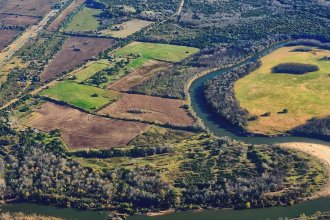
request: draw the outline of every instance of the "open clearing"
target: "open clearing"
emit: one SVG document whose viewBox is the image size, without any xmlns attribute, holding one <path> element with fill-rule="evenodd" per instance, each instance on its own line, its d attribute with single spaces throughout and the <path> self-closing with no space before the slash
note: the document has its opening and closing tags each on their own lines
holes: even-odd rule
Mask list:
<svg viewBox="0 0 330 220">
<path fill-rule="evenodd" d="M 37 24 L 39 21 L 39 19 L 35 18 L 36 17 L 26 16 L 12 15 L 4 14 L 0 14 L 0 26 L 21 26 L 25 26 Z"/>
<path fill-rule="evenodd" d="M 162 70 L 170 68 L 172 65 L 169 63 L 152 60 L 151 60 L 141 67 L 141 68 L 134 71 L 128 75 L 117 81 L 112 84 L 110 84 L 109 89 L 126 92 L 131 90 L 130 89 L 133 87 L 139 85 L 146 80 L 157 74 Z"/>
<path fill-rule="evenodd" d="M 48 30 L 53 31 L 57 30 L 61 24 L 74 10 L 85 2 L 85 0 L 73 0 L 73 2 L 58 15 L 58 17 L 49 25 Z"/>
<path fill-rule="evenodd" d="M 21 59 L 17 57 L 13 57 L 10 61 L 6 62 L 5 64 L 0 67 L 0 83 L 4 83 L 2 82 L 6 81 L 7 77 L 11 70 L 13 70 L 15 68 L 22 68 L 26 66 L 27 65 L 23 63 Z"/>
<path fill-rule="evenodd" d="M 262 58 L 262 66 L 258 69 L 235 83 L 235 90 L 236 96 L 240 103 L 241 107 L 247 109 L 251 115 L 255 115 L 260 116 L 269 111 L 271 116 L 265 117 L 260 117 L 255 121 L 249 122 L 248 129 L 253 132 L 257 133 L 276 134 L 290 130 L 304 123 L 313 117 L 324 117 L 330 115 L 330 62 L 320 60 L 326 56 L 330 56 L 330 51 L 315 48 L 311 51 L 307 52 L 293 52 L 297 47 L 283 47 Z M 319 71 L 298 75 L 272 73 L 271 69 L 279 63 L 292 62 L 309 64 L 313 64 L 319 66 Z M 278 113 L 287 108 L 288 113 Z"/>
<path fill-rule="evenodd" d="M 21 32 L 22 31 L 12 30 L 0 30 L 0 51 L 1 51 L 13 41 L 15 37 L 19 35 Z"/>
<path fill-rule="evenodd" d="M 330 147 L 328 146 L 318 144 L 304 143 L 285 143 L 280 145 L 286 148 L 298 150 L 306 153 L 313 156 L 323 162 L 324 166 L 328 173 L 328 179 L 327 183 L 322 191 L 316 193 L 312 198 L 325 197 L 329 197 L 330 195 Z"/>
<path fill-rule="evenodd" d="M 148 43 L 142 42 L 134 42 L 116 51 L 114 54 L 118 56 L 128 56 L 132 54 L 141 56 L 144 58 L 164 61 L 171 62 L 179 62 L 195 53 L 196 53 L 200 50 L 199 49 L 191 47 L 171 45 L 167 44 Z"/>
<path fill-rule="evenodd" d="M 139 134 L 147 130 L 149 126 L 145 124 L 136 122 L 128 122 L 126 121 L 109 119 L 87 114 L 74 109 L 47 102 L 33 113 L 28 123 L 29 126 L 48 132 L 57 129 L 60 129 L 62 137 L 67 145 L 71 148 L 103 148 L 122 147 L 126 145 Z"/>
<path fill-rule="evenodd" d="M 1 1 L 0 2 L 0 13 L 4 13 L 4 14 L 8 13 L 12 14 L 23 15 L 35 16 L 42 17 L 48 13 L 55 4 L 60 2 L 60 0 L 8 0 L 3 0 Z"/>
<path fill-rule="evenodd" d="M 73 32 L 92 31 L 96 31 L 99 26 L 99 22 L 96 17 L 99 13 L 100 15 L 100 10 L 96 9 L 89 8 L 85 7 L 74 16 L 72 20 L 68 25 L 65 30 L 67 32 Z"/>
<path fill-rule="evenodd" d="M 56 54 L 54 58 L 41 75 L 41 81 L 48 81 L 52 80 L 56 78 L 65 71 L 68 71 L 81 64 L 85 61 L 94 57 L 98 55 L 100 52 L 109 48 L 115 43 L 113 39 L 100 38 L 84 37 L 70 37 L 65 43 L 60 51 Z"/>
<path fill-rule="evenodd" d="M 118 28 L 118 30 L 108 30 L 110 29 L 102 30 L 101 32 L 103 35 L 110 36 L 117 38 L 125 38 L 147 27 L 152 24 L 154 23 L 152 22 L 138 19 L 134 19 L 129 21 L 128 21 L 121 24 L 115 25 L 111 28 L 113 29 Z"/>
<path fill-rule="evenodd" d="M 48 97 L 56 100 L 65 102 L 87 111 L 91 111 L 96 110 L 111 102 L 115 101 L 119 98 L 120 94 L 114 91 L 106 90 L 91 86 L 80 84 L 73 82 L 68 81 L 64 81 L 40 93 L 40 95 Z"/>
<path fill-rule="evenodd" d="M 98 114 L 103 115 L 109 115 L 114 117 L 130 119 L 135 119 L 139 120 L 159 123 L 164 124 L 169 124 L 179 126 L 189 126 L 194 124 L 194 119 L 189 115 L 185 108 L 184 110 L 185 101 L 181 100 L 169 99 L 149 96 L 134 94 L 124 94 L 121 99 L 98 112 Z"/>
</svg>

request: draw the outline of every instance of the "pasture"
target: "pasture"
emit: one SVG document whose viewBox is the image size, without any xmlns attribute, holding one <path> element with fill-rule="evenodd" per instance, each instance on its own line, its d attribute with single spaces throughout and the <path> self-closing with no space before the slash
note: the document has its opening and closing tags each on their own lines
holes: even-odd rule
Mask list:
<svg viewBox="0 0 330 220">
<path fill-rule="evenodd" d="M 260 119 L 249 122 L 248 130 L 256 133 L 271 134 L 276 134 L 285 132 L 305 123 L 308 120 L 314 117 L 324 117 L 330 115 L 330 62 L 321 59 L 330 55 L 330 51 L 314 48 L 309 51 L 300 51 L 296 49 L 299 47 L 283 47 L 266 56 L 261 59 L 262 65 L 261 67 L 235 83 L 235 94 L 242 108 L 247 109 L 251 115 L 256 115 Z M 318 71 L 301 74 L 272 73 L 272 69 L 277 65 L 288 62 L 316 65 L 319 69 Z M 260 116 L 268 112 L 270 116 Z"/>
<path fill-rule="evenodd" d="M 56 54 L 54 58 L 50 63 L 45 69 L 41 76 L 41 81 L 49 81 L 54 79 L 58 77 L 63 72 L 71 70 L 75 67 L 82 64 L 87 60 L 95 57 L 102 51 L 110 47 L 114 44 L 114 40 L 110 39 L 101 38 L 83 37 L 70 37 L 65 43 L 60 51 Z"/>
<path fill-rule="evenodd" d="M 198 52 L 200 50 L 199 49 L 191 47 L 171 45 L 167 44 L 150 43 L 138 42 L 134 42 L 114 52 L 115 55 L 119 56 L 123 56 L 138 55 L 144 58 L 164 61 L 171 62 L 179 62 L 188 57 Z"/>
<path fill-rule="evenodd" d="M 184 107 L 185 101 L 182 100 L 170 99 L 134 94 L 123 94 L 122 98 L 116 102 L 111 104 L 97 113 L 103 115 L 108 115 L 119 118 L 132 119 L 158 123 L 163 124 L 169 124 L 179 126 L 190 126 L 194 124 L 194 119 L 189 115 L 187 111 Z"/>
<path fill-rule="evenodd" d="M 86 65 L 76 70 L 75 77 L 74 81 L 80 83 L 84 81 L 92 76 L 98 72 L 105 69 L 105 68 L 109 67 L 109 63 L 105 60 L 99 60 Z"/>
<path fill-rule="evenodd" d="M 100 14 L 100 12 L 98 9 L 94 9 L 86 7 L 85 7 L 75 15 L 72 20 L 65 29 L 66 32 L 71 32 L 71 31 L 75 32 L 92 31 L 96 31 L 99 26 L 99 21 L 98 21 L 96 16 Z"/>
<path fill-rule="evenodd" d="M 101 148 L 124 147 L 133 139 L 138 135 L 147 130 L 149 126 L 145 124 L 136 122 L 130 122 L 119 120 L 114 120 L 96 116 L 81 112 L 78 110 L 62 106 L 47 102 L 33 112 L 28 121 L 28 125 L 46 132 L 52 131 L 56 129 L 60 130 L 62 138 L 69 148 L 73 149 L 80 148 Z"/>
<path fill-rule="evenodd" d="M 128 21 L 121 24 L 114 25 L 112 28 L 112 30 L 110 29 L 106 29 L 101 31 L 102 35 L 115 37 L 116 38 L 125 38 L 137 32 L 142 30 L 142 29 L 147 27 L 152 24 L 154 23 L 149 21 L 137 19 L 133 19 L 133 20 Z"/>
<path fill-rule="evenodd" d="M 48 97 L 56 100 L 65 102 L 69 104 L 88 111 L 93 111 L 98 109 L 111 102 L 115 101 L 119 98 L 120 94 L 114 91 L 106 90 L 91 86 L 80 84 L 74 82 L 68 81 L 64 81 L 60 83 L 40 93 L 40 95 Z"/>
</svg>

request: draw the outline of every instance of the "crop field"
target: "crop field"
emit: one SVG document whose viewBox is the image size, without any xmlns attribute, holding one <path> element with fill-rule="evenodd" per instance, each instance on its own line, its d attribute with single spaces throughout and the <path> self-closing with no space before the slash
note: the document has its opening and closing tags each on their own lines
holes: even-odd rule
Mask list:
<svg viewBox="0 0 330 220">
<path fill-rule="evenodd" d="M 135 19 L 119 24 L 114 26 L 120 29 L 118 30 L 108 30 L 110 29 L 102 30 L 101 32 L 103 35 L 110 36 L 117 38 L 125 38 L 147 27 L 152 24 L 153 24 L 153 22 L 142 20 L 136 19 Z"/>
<path fill-rule="evenodd" d="M 87 60 L 98 55 L 102 51 L 110 47 L 114 44 L 114 40 L 110 39 L 101 38 L 81 37 L 70 37 L 65 43 L 60 51 L 56 54 L 54 58 L 41 75 L 41 81 L 48 81 L 54 79 L 62 73 L 68 71 L 81 64 Z"/>
<path fill-rule="evenodd" d="M 12 42 L 15 38 L 17 36 L 21 33 L 21 31 L 13 30 L 0 30 L 0 51 L 2 50 Z"/>
<path fill-rule="evenodd" d="M 164 124 L 170 124 L 178 126 L 189 126 L 194 124 L 194 119 L 190 116 L 187 111 L 184 107 L 186 101 L 179 100 L 162 98 L 142 95 L 134 94 L 124 94 L 121 99 L 98 112 L 98 114 L 103 115 L 109 115 L 115 117 L 129 119 L 136 119 L 146 121 L 154 122 Z"/>
<path fill-rule="evenodd" d="M 118 56 L 128 56 L 132 54 L 137 55 L 139 55 L 144 58 L 164 61 L 171 62 L 179 62 L 188 57 L 198 52 L 200 50 L 199 49 L 191 47 L 171 45 L 167 44 L 148 43 L 140 42 L 134 42 L 116 51 L 114 54 Z"/>
<path fill-rule="evenodd" d="M 47 102 L 39 108 L 35 110 L 28 122 L 29 126 L 48 132 L 59 128 L 62 137 L 69 148 L 103 148 L 122 147 L 126 145 L 139 134 L 147 130 L 149 126 L 142 123 L 108 119 L 84 113 L 74 109 Z"/>
<path fill-rule="evenodd" d="M 249 122 L 248 129 L 253 132 L 260 133 L 275 134 L 292 129 L 304 123 L 308 120 L 314 117 L 324 117 L 330 115 L 330 71 L 330 62 L 323 59 L 330 56 L 330 51 L 311 47 L 311 51 L 301 52 L 295 50 L 299 47 L 285 47 L 277 50 L 266 56 L 261 59 L 262 63 L 261 67 L 235 83 L 235 94 L 240 103 L 241 107 L 247 109 L 251 115 L 259 116 L 258 120 Z M 272 73 L 272 68 L 282 63 L 288 63 L 290 62 L 315 65 L 319 67 L 318 71 L 298 75 L 294 74 Z M 260 116 L 268 112 L 268 116 Z"/>
<path fill-rule="evenodd" d="M 68 16 L 78 7 L 83 4 L 85 0 L 74 0 L 67 8 L 63 10 L 59 16 L 49 25 L 48 30 L 53 31 L 55 31 L 67 17 Z"/>
<path fill-rule="evenodd" d="M 99 60 L 101 61 L 96 61 L 86 65 L 77 70 L 75 74 L 75 78 L 74 81 L 80 83 L 84 81 L 92 76 L 98 72 L 108 67 L 109 67 L 109 65 L 108 61 L 104 60 L 106 61 Z"/>
<path fill-rule="evenodd" d="M 96 31 L 99 26 L 99 22 L 96 17 L 96 15 L 100 14 L 100 11 L 98 9 L 94 9 L 85 7 L 74 16 L 72 20 L 68 25 L 65 30 L 67 32 L 71 32 L 71 31 L 75 32 L 88 31 Z"/>
<path fill-rule="evenodd" d="M 39 21 L 39 19 L 35 18 L 36 17 L 26 16 L 12 15 L 4 14 L 0 14 L 0 26 L 21 26 L 27 26 L 37 24 Z"/>
<path fill-rule="evenodd" d="M 109 85 L 109 89 L 126 92 L 129 91 L 133 87 L 141 84 L 141 83 L 157 74 L 162 70 L 170 68 L 172 65 L 169 63 L 151 60 L 144 65 L 140 68 L 134 71 L 127 76 L 126 76 L 119 80 Z"/>
<path fill-rule="evenodd" d="M 48 97 L 56 100 L 65 102 L 87 111 L 91 111 L 96 110 L 111 102 L 115 101 L 119 98 L 120 94 L 114 91 L 106 90 L 91 86 L 80 84 L 73 82 L 68 81 L 64 81 L 40 93 L 40 95 Z"/>
<path fill-rule="evenodd" d="M 10 12 L 12 14 L 23 15 L 36 16 L 41 17 L 48 13 L 51 9 L 57 3 L 61 1 L 59 0 L 8 0 L 2 0 L 4 1 L 0 1 L 0 13 L 6 13 Z"/>
</svg>

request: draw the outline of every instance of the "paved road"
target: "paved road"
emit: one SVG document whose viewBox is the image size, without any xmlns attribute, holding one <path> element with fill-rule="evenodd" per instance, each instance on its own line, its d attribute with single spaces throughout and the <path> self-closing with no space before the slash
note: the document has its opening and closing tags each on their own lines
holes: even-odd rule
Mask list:
<svg viewBox="0 0 330 220">
<path fill-rule="evenodd" d="M 19 49 L 23 47 L 28 40 L 37 35 L 38 32 L 43 29 L 43 28 L 52 17 L 55 16 L 58 11 L 58 10 L 55 9 L 51 11 L 36 25 L 34 25 L 30 27 L 16 40 L 9 45 L 4 51 L 0 53 L 0 67 L 6 63 Z"/>
</svg>

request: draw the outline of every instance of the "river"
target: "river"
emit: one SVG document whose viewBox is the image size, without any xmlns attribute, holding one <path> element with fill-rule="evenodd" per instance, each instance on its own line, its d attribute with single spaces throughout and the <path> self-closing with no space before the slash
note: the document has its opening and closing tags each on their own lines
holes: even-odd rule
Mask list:
<svg viewBox="0 0 330 220">
<path fill-rule="evenodd" d="M 203 88 L 205 83 L 209 80 L 234 68 L 261 57 L 278 48 L 285 46 L 288 42 L 283 42 L 274 45 L 247 59 L 242 62 L 231 67 L 222 69 L 203 76 L 193 81 L 189 89 L 192 107 L 198 117 L 201 118 L 207 128 L 216 135 L 221 136 L 228 136 L 234 139 L 253 144 L 268 144 L 294 142 L 302 142 L 322 144 L 330 147 L 329 142 L 311 138 L 299 137 L 289 136 L 291 137 L 249 137 L 239 136 L 232 132 L 232 127 L 227 123 L 219 119 L 208 106 L 203 95 Z M 303 214 L 312 214 L 318 211 L 330 211 L 330 198 L 321 198 L 315 200 L 303 202 L 303 203 L 288 207 L 279 207 L 258 209 L 242 210 L 210 210 L 198 212 L 182 212 L 161 216 L 150 217 L 144 216 L 133 216 L 128 218 L 128 220 L 146 220 L 150 219 L 159 220 L 227 220 L 235 219 L 254 220 L 275 220 L 295 217 Z M 60 208 L 49 206 L 24 203 L 19 204 L 9 204 L 1 207 L 2 211 L 21 212 L 29 214 L 34 213 L 51 216 L 60 217 L 64 219 L 79 220 L 102 220 L 107 218 L 107 212 L 81 211 L 70 208 Z"/>
</svg>

